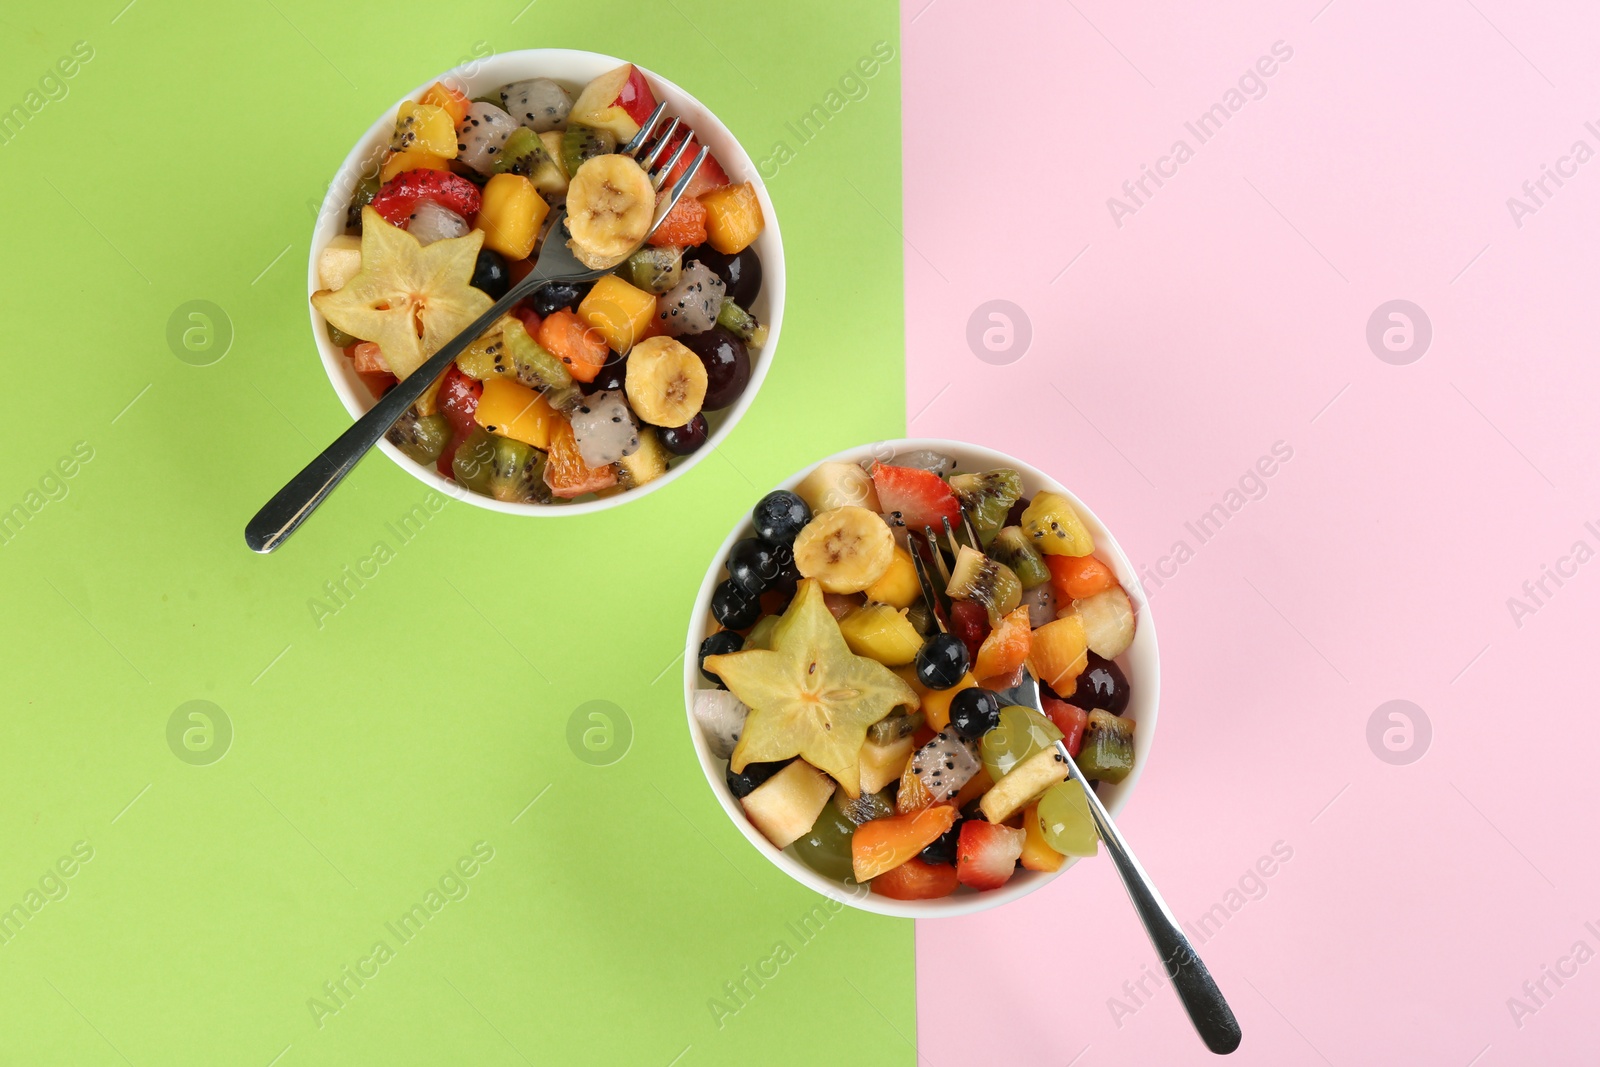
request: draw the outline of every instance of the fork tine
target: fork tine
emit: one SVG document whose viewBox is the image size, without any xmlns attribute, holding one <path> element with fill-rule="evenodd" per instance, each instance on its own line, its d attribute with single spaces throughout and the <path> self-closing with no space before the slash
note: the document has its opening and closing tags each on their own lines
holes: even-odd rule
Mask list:
<svg viewBox="0 0 1600 1067">
<path fill-rule="evenodd" d="M 951 575 L 946 565 L 933 528 L 925 525 L 922 530 L 931 551 L 937 569 L 941 577 L 944 587 L 948 587 Z"/>
<path fill-rule="evenodd" d="M 694 132 L 690 129 L 678 148 L 666 162 L 659 168 L 652 168 L 652 183 L 658 191 L 687 151 L 695 138 Z M 667 139 L 663 138 L 664 145 Z"/>
<path fill-rule="evenodd" d="M 909 533 L 908 543 L 921 590 L 931 617 L 942 633 L 946 631 L 939 612 L 937 596 L 918 547 L 915 533 Z"/>
<path fill-rule="evenodd" d="M 658 161 L 671 145 L 673 138 L 683 124 L 681 119 L 675 117 L 663 130 L 656 142 L 650 149 L 639 161 L 642 167 L 648 172 L 653 172 Z"/>
<path fill-rule="evenodd" d="M 982 551 L 981 542 L 971 522 L 970 518 L 965 509 L 963 509 L 961 515 L 962 527 L 968 538 L 968 543 L 974 548 Z"/>
<path fill-rule="evenodd" d="M 634 136 L 617 151 L 631 155 L 636 155 L 646 142 L 649 141 L 651 132 L 666 110 L 666 102 L 658 104 Z"/>
</svg>

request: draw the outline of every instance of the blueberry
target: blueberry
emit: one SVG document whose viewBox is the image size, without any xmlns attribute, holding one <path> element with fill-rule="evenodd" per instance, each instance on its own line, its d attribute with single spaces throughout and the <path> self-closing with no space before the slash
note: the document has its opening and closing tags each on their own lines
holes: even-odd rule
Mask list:
<svg viewBox="0 0 1600 1067">
<path fill-rule="evenodd" d="M 976 740 L 997 726 L 999 721 L 1000 703 L 998 696 L 992 691 L 981 688 L 969 688 L 958 692 L 952 700 L 950 707 L 950 722 L 958 734 L 967 739 Z"/>
<path fill-rule="evenodd" d="M 952 864 L 956 863 L 958 841 L 962 822 L 958 819 L 947 831 L 921 851 L 920 858 L 925 862 L 932 864 Z"/>
<path fill-rule="evenodd" d="M 1078 684 L 1072 700 L 1074 704 L 1087 710 L 1102 709 L 1119 716 L 1126 710 L 1130 698 L 1129 684 L 1123 672 L 1115 663 L 1090 652 L 1088 656 L 1088 665 L 1078 679 Z"/>
<path fill-rule="evenodd" d="M 563 308 L 575 309 L 579 303 L 592 287 L 592 282 L 575 283 L 565 282 L 555 282 L 541 287 L 529 298 L 528 303 L 541 318 L 546 317 Z"/>
<path fill-rule="evenodd" d="M 791 544 L 811 518 L 811 512 L 805 501 L 796 494 L 787 490 L 777 490 L 764 496 L 752 511 L 752 517 L 757 533 L 768 542 Z"/>
<path fill-rule="evenodd" d="M 742 772 L 734 772 L 730 766 L 725 774 L 730 789 L 737 798 L 743 798 L 783 768 L 789 761 L 754 763 L 747 764 Z"/>
<path fill-rule="evenodd" d="M 781 564 L 773 545 L 759 538 L 745 538 L 735 544 L 728 557 L 727 566 L 730 581 L 736 586 L 756 596 L 768 588 L 780 577 Z"/>
<path fill-rule="evenodd" d="M 935 690 L 943 690 L 951 688 L 960 682 L 970 668 L 970 656 L 964 643 L 952 634 L 941 633 L 933 636 L 919 649 L 915 661 L 916 675 L 925 687 Z"/>
<path fill-rule="evenodd" d="M 581 390 L 585 395 L 607 390 L 623 390 L 625 386 L 627 363 L 627 356 L 610 352 L 606 362 L 591 383 L 578 383 Z"/>
<path fill-rule="evenodd" d="M 699 650 L 699 665 L 702 676 L 713 683 L 721 684 L 721 678 L 705 669 L 705 661 L 708 656 L 726 654 L 740 651 L 743 646 L 743 638 L 737 633 L 726 629 L 712 634 L 703 640 Z"/>
<path fill-rule="evenodd" d="M 509 289 L 510 281 L 507 265 L 503 257 L 492 249 L 481 249 L 478 254 L 470 284 L 496 301 L 504 296 Z"/>
<path fill-rule="evenodd" d="M 718 585 L 711 600 L 711 609 L 714 617 L 726 630 L 742 630 L 754 625 L 761 613 L 759 597 L 744 590 L 729 580 Z"/>
</svg>

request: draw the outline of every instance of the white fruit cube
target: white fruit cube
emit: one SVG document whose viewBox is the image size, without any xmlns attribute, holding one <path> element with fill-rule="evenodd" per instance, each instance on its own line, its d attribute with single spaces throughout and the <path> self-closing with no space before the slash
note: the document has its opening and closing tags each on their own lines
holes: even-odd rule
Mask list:
<svg viewBox="0 0 1600 1067">
<path fill-rule="evenodd" d="M 1130 600 L 1120 587 L 1114 587 L 1091 597 L 1074 601 L 1072 610 L 1081 620 L 1090 650 L 1108 660 L 1117 658 L 1131 645 L 1135 631 L 1135 616 Z"/>
<path fill-rule="evenodd" d="M 1038 797 L 1053 784 L 1067 779 L 1071 775 L 1064 759 L 1053 744 L 1019 763 L 984 794 L 980 801 L 980 809 L 989 823 L 1000 824 Z"/>
<path fill-rule="evenodd" d="M 752 823 L 778 848 L 785 848 L 811 829 L 836 788 L 836 783 L 831 777 L 802 760 L 797 759 L 742 799 L 741 803 Z"/>
</svg>

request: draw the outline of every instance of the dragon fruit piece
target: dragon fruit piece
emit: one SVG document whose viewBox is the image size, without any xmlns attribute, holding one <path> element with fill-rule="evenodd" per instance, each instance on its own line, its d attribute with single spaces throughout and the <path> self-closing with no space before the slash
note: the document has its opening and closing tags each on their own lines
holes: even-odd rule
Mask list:
<svg viewBox="0 0 1600 1067">
<path fill-rule="evenodd" d="M 726 283 L 710 268 L 698 260 L 683 268 L 679 283 L 660 298 L 659 315 L 666 333 L 674 337 L 705 332 L 714 325 L 726 292 Z"/>
<path fill-rule="evenodd" d="M 981 767 L 977 742 L 961 738 L 952 727 L 947 727 L 913 754 L 911 765 L 914 774 L 918 776 L 936 803 L 954 798 Z"/>
<path fill-rule="evenodd" d="M 729 759 L 741 735 L 749 708 L 728 690 L 697 690 L 692 712 L 715 757 L 721 759 Z"/>
<path fill-rule="evenodd" d="M 507 112 L 492 104 L 478 101 L 470 105 L 457 132 L 458 160 L 483 175 L 493 174 L 493 165 L 511 133 L 518 128 L 518 124 Z"/>
<path fill-rule="evenodd" d="M 638 426 L 621 390 L 599 391 L 583 399 L 570 416 L 575 442 L 584 463 L 591 467 L 603 467 L 632 454 L 641 446 Z"/>
<path fill-rule="evenodd" d="M 565 127 L 572 107 L 572 99 L 558 83 L 546 78 L 534 78 L 509 84 L 503 87 L 500 94 L 506 110 L 515 121 L 537 133 L 552 131 Z"/>
<path fill-rule="evenodd" d="M 862 467 L 870 472 L 873 465 L 880 460 L 886 464 L 929 471 L 942 477 L 949 473 L 955 466 L 954 458 L 926 448 L 880 457 L 866 457 L 861 462 Z"/>
<path fill-rule="evenodd" d="M 408 217 L 405 228 L 424 246 L 438 240 L 460 237 L 466 235 L 471 230 L 466 220 L 455 212 L 431 200 L 419 200 Z"/>
</svg>

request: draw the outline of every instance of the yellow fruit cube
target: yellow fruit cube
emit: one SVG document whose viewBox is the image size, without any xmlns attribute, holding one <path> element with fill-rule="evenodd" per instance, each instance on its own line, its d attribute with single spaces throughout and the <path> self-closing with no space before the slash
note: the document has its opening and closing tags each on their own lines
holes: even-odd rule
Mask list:
<svg viewBox="0 0 1600 1067">
<path fill-rule="evenodd" d="M 839 621 L 839 628 L 850 650 L 857 655 L 873 659 L 889 667 L 901 666 L 912 662 L 922 643 L 921 637 L 907 619 L 904 611 L 885 604 L 870 604 L 854 610 Z"/>
<path fill-rule="evenodd" d="M 446 159 L 423 149 L 413 148 L 391 153 L 384 161 L 380 173 L 380 180 L 386 183 L 401 173 L 415 169 L 448 170 L 448 163 Z"/>
<path fill-rule="evenodd" d="M 612 274 L 599 279 L 577 308 L 578 317 L 601 336 L 611 349 L 619 353 L 627 353 L 637 341 L 643 338 L 656 312 L 657 302 L 654 295 L 639 289 Z"/>
<path fill-rule="evenodd" d="M 906 550 L 897 546 L 889 568 L 880 578 L 864 591 L 869 601 L 889 605 L 898 608 L 910 608 L 920 596 L 920 588 L 913 560 Z"/>
<path fill-rule="evenodd" d="M 1086 669 L 1088 648 L 1087 637 L 1082 621 L 1077 615 L 1069 615 L 1045 624 L 1032 632 L 1029 660 L 1037 677 L 1063 698 L 1070 697 L 1075 691 L 1077 678 Z"/>
<path fill-rule="evenodd" d="M 455 124 L 449 111 L 440 106 L 406 101 L 399 108 L 391 147 L 398 151 L 417 150 L 448 159 L 457 157 L 457 145 Z"/>
<path fill-rule="evenodd" d="M 541 394 L 509 378 L 493 377 L 485 381 L 474 417 L 476 422 L 489 432 L 517 440 L 542 450 L 549 450 L 554 423 L 565 420 Z"/>
<path fill-rule="evenodd" d="M 747 182 L 715 189 L 701 196 L 700 201 L 707 211 L 707 229 L 710 243 L 716 250 L 725 254 L 734 254 L 748 247 L 760 234 L 764 228 L 764 217 L 752 183 Z"/>
<path fill-rule="evenodd" d="M 1024 870 L 1051 872 L 1061 869 L 1066 857 L 1051 847 L 1045 839 L 1037 815 L 1037 803 L 1026 808 L 1023 819 L 1023 827 L 1026 832 L 1026 836 L 1023 850 L 1019 858 Z"/>
<path fill-rule="evenodd" d="M 921 709 L 924 713 L 928 726 L 935 731 L 941 731 L 950 724 L 950 704 L 957 692 L 978 686 L 976 678 L 969 671 L 954 687 L 944 690 L 927 690 L 918 683 L 914 683 L 922 698 Z"/>
<path fill-rule="evenodd" d="M 532 251 L 539 231 L 549 210 L 549 206 L 529 179 L 512 173 L 502 173 L 491 177 L 482 190 L 482 202 L 474 227 L 485 232 L 484 246 L 502 254 L 512 261 L 526 259 Z"/>
</svg>

